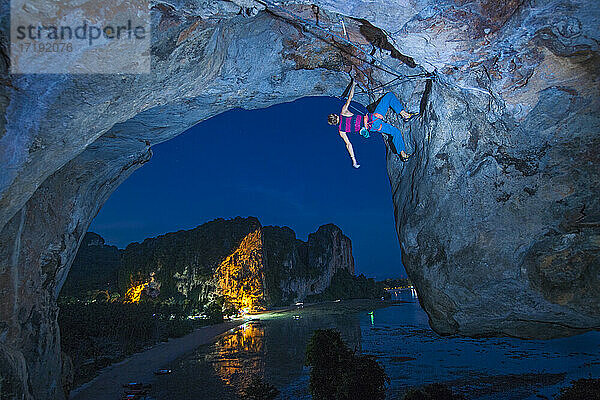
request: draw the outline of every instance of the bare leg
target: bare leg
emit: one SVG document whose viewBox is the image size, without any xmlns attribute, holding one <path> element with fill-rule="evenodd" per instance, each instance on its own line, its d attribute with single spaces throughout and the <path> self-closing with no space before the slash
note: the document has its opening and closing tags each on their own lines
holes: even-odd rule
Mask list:
<svg viewBox="0 0 600 400">
<path fill-rule="evenodd" d="M 352 161 L 353 166 L 356 168 L 358 168 L 359 164 L 358 164 L 354 153 L 352 144 L 349 141 L 346 145 L 346 147 Z"/>
<path fill-rule="evenodd" d="M 353 147 L 346 133 L 344 132 L 339 132 L 340 135 L 344 141 L 346 145 L 346 148 L 350 156 L 354 168 L 359 168 L 360 166 L 357 161 L 354 152 Z"/>
</svg>

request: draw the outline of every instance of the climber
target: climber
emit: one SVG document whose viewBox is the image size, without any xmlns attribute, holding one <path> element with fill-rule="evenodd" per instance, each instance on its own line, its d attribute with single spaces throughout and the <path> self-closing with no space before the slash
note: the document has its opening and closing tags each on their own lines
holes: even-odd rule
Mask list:
<svg viewBox="0 0 600 400">
<path fill-rule="evenodd" d="M 356 83 L 352 81 L 350 90 L 347 101 L 342 108 L 340 114 L 328 114 L 328 124 L 338 126 L 339 134 L 344 141 L 352 162 L 354 168 L 360 167 L 356 159 L 353 148 L 347 134 L 353 132 L 358 132 L 363 136 L 369 138 L 369 132 L 376 132 L 391 135 L 394 146 L 402 161 L 407 161 L 410 155 L 406 153 L 406 147 L 400 130 L 394 126 L 384 121 L 385 115 L 390 107 L 406 121 L 419 113 L 410 113 L 405 110 L 402 104 L 393 93 L 389 92 L 379 99 L 373 113 L 368 113 L 365 115 L 354 114 L 349 111 L 348 108 L 353 97 Z"/>
</svg>

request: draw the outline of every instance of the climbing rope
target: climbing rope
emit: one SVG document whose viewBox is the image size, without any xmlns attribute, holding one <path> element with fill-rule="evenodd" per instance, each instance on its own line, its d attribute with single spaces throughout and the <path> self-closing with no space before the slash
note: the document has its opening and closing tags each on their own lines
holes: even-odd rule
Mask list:
<svg viewBox="0 0 600 400">
<path fill-rule="evenodd" d="M 320 26 L 315 24 L 308 20 L 268 0 L 254 0 L 267 8 L 271 7 L 279 10 L 287 14 L 296 20 L 302 22 L 302 23 L 333 37 L 354 48 L 363 54 L 368 58 L 372 58 L 372 64 L 374 67 L 398 78 L 402 78 L 406 77 L 411 78 L 420 78 L 424 74 L 412 75 L 406 75 L 396 70 L 382 61 L 371 55 L 350 40 L 343 37 Z M 349 52 L 348 52 L 336 44 L 334 39 L 334 45 L 351 56 L 363 62 L 369 62 Z M 322 38 L 320 38 L 321 40 L 328 42 Z M 379 66 L 373 63 L 379 63 Z"/>
<path fill-rule="evenodd" d="M 373 88 L 371 88 L 373 91 L 388 87 L 394 87 L 402 83 L 419 78 L 431 78 L 431 75 L 427 73 L 423 73 L 419 74 L 409 75 L 402 77 L 397 77 L 387 82 L 377 86 Z"/>
<path fill-rule="evenodd" d="M 369 98 L 371 104 L 375 101 L 375 96 L 374 92 L 381 89 L 393 87 L 411 80 L 421 80 L 425 78 L 430 82 L 435 76 L 429 73 L 422 73 L 410 75 L 403 74 L 376 57 L 368 53 L 358 45 L 351 41 L 342 17 L 340 20 L 346 38 L 319 25 L 319 15 L 320 9 L 313 4 L 312 9 L 318 23 L 315 24 L 299 15 L 280 6 L 269 0 L 253 0 L 267 8 L 274 8 L 290 16 L 297 21 L 309 26 L 316 30 L 321 31 L 332 37 L 332 43 L 317 35 L 314 35 L 321 40 L 336 47 L 341 51 L 362 62 L 367 63 L 380 70 L 394 76 L 394 78 L 387 82 L 374 87 L 370 86 L 371 78 L 355 64 L 356 70 L 363 74 L 366 79 L 366 88 L 359 87 Z M 366 60 L 361 58 L 345 49 L 335 42 L 335 38 L 348 45 L 354 48 L 366 56 Z M 387 31 L 383 33 L 395 43 L 394 39 Z M 362 113 L 351 105 L 348 107 L 357 113 Z M 337 96 L 340 100 L 344 101 L 341 96 Z M 367 60 L 371 58 L 371 63 Z"/>
</svg>

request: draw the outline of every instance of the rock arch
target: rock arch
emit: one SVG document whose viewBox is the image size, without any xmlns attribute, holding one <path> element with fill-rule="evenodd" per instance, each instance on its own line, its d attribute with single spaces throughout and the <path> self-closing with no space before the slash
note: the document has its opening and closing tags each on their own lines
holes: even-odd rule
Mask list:
<svg viewBox="0 0 600 400">
<path fill-rule="evenodd" d="M 600 13 L 594 1 L 536 2 L 484 0 L 465 2 L 423 0 L 405 7 L 363 2 L 343 3 L 318 0 L 322 21 L 343 15 L 365 19 L 389 32 L 401 54 L 414 59 L 418 70 L 436 73 L 433 84 L 417 81 L 395 86 L 392 90 L 422 110 L 422 116 L 410 124 L 407 132 L 416 157 L 404 165 L 388 150 L 387 159 L 397 227 L 407 271 L 415 283 L 433 329 L 443 334 L 543 337 L 572 334 L 600 327 L 600 241 L 599 167 L 598 24 Z M 63 398 L 56 298 L 86 228 L 114 189 L 130 174 L 151 158 L 151 146 L 181 133 L 194 124 L 233 107 L 259 108 L 309 95 L 336 95 L 346 86 L 345 70 L 352 62 L 346 52 L 318 39 L 297 23 L 289 24 L 279 15 L 244 1 L 153 3 L 153 69 L 150 75 L 3 75 L 0 100 L 3 116 L 0 125 L 0 297 L 0 371 L 6 384 L 2 389 L 20 398 L 55 399 Z M 406 74 L 414 70 L 396 58 L 381 56 Z M 287 2 L 286 6 L 308 15 L 312 8 Z M 6 22 L 2 29 L 4 56 L 9 45 Z M 388 77 L 374 69 L 372 78 L 384 83 Z M 349 33 L 360 39 L 360 29 Z"/>
</svg>

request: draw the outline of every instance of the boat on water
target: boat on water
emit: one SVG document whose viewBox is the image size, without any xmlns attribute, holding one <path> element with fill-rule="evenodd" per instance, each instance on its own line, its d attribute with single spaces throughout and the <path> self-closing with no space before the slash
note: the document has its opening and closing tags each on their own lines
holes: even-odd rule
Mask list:
<svg viewBox="0 0 600 400">
<path fill-rule="evenodd" d="M 170 369 L 160 369 L 156 371 L 153 373 L 156 375 L 166 375 L 171 373 L 173 371 Z"/>
<path fill-rule="evenodd" d="M 149 384 L 145 384 L 138 382 L 132 382 L 121 385 L 124 389 L 124 393 L 121 398 L 121 400 L 147 400 L 148 390 L 152 386 Z"/>
<path fill-rule="evenodd" d="M 151 388 L 151 384 L 145 384 L 138 382 L 132 382 L 124 384 L 121 386 L 127 389 L 137 390 L 142 389 L 149 389 Z"/>
<path fill-rule="evenodd" d="M 124 394 L 121 398 L 121 400 L 145 400 L 147 399 L 146 394 L 142 395 L 138 394 Z"/>
</svg>

